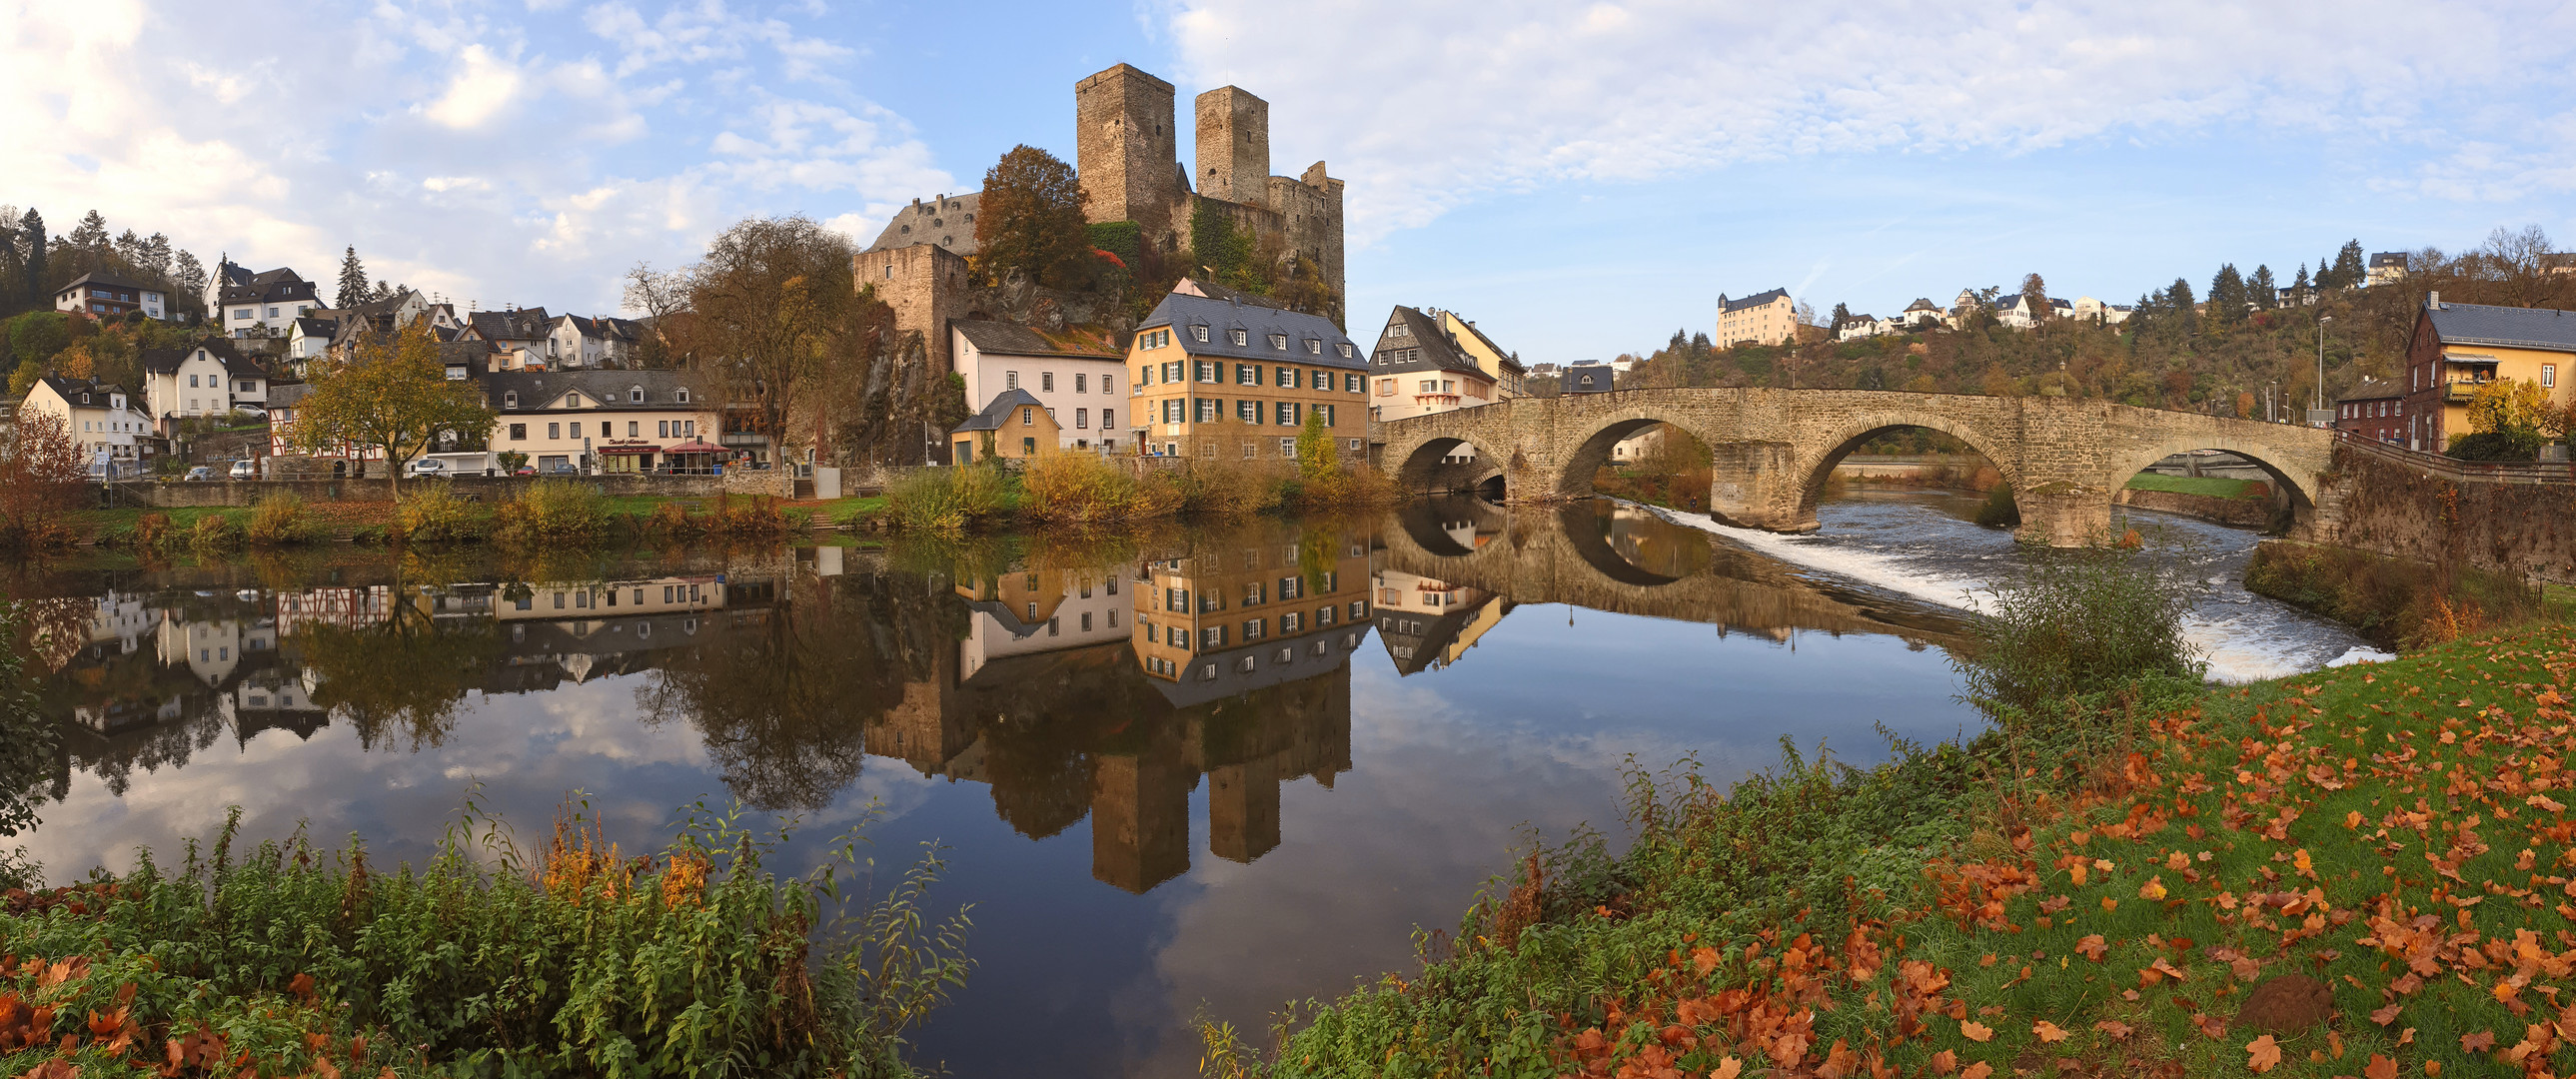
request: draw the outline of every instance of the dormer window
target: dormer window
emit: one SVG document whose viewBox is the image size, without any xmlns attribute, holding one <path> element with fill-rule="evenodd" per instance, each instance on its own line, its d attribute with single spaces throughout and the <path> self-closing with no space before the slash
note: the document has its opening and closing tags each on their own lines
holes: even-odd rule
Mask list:
<svg viewBox="0 0 2576 1079">
<path fill-rule="evenodd" d="M 1306 339 L 1305 343 L 1307 352 L 1311 355 L 1320 355 L 1322 343 L 1320 339 Z"/>
<path fill-rule="evenodd" d="M 630 387 L 630 403 L 642 403 L 645 399 L 645 392 L 640 386 Z"/>
<path fill-rule="evenodd" d="M 1204 343 L 1210 341 L 1209 327 L 1205 325 L 1196 325 L 1191 327 L 1192 336 L 1196 341 Z"/>
<path fill-rule="evenodd" d="M 1406 324 L 1399 322 L 1391 325 L 1388 332 L 1388 336 L 1399 337 L 1409 336 L 1409 329 Z"/>
<path fill-rule="evenodd" d="M 578 393 L 567 393 L 565 400 L 565 405 L 569 408 L 576 408 L 581 407 L 582 403 L 581 399 Z"/>
<path fill-rule="evenodd" d="M 519 404 L 518 394 L 514 391 L 505 391 L 504 398 L 504 408 L 516 408 Z"/>
<path fill-rule="evenodd" d="M 690 400 L 690 391 L 684 387 L 675 391 L 675 400 L 679 403 L 687 404 Z"/>
<path fill-rule="evenodd" d="M 1353 345 L 1348 343 L 1342 343 L 1337 345 L 1338 353 L 1343 358 L 1351 358 L 1353 355 Z"/>
<path fill-rule="evenodd" d="M 1285 351 L 1288 346 L 1288 338 L 1286 334 L 1280 333 L 1274 333 L 1267 335 L 1271 346 L 1275 350 Z"/>
<path fill-rule="evenodd" d="M 1232 344 L 1239 346 L 1248 346 L 1248 331 L 1243 329 L 1234 329 L 1229 331 L 1229 338 Z"/>
</svg>

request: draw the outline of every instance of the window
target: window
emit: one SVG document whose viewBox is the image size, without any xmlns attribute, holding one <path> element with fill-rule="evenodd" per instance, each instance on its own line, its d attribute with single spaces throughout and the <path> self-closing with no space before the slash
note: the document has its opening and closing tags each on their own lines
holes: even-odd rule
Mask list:
<svg viewBox="0 0 2576 1079">
<path fill-rule="evenodd" d="M 1274 381 L 1276 386 L 1284 388 L 1296 388 L 1299 384 L 1298 375 L 1296 369 L 1283 366 L 1274 369 Z"/>
<path fill-rule="evenodd" d="M 1237 364 L 1236 369 L 1236 383 L 1244 385 L 1261 385 L 1261 370 L 1258 365 L 1246 364 Z"/>
<path fill-rule="evenodd" d="M 1078 393 L 1087 392 L 1087 375 L 1082 373 L 1077 373 L 1074 377 L 1073 392 Z"/>
<path fill-rule="evenodd" d="M 188 386 L 191 388 L 199 388 L 199 376 L 194 374 L 188 375 Z"/>
<path fill-rule="evenodd" d="M 1392 396 L 1395 391 L 1395 380 L 1391 378 L 1380 378 L 1378 382 L 1378 396 Z"/>
<path fill-rule="evenodd" d="M 1288 336 L 1283 333 L 1273 333 L 1268 335 L 1269 343 L 1274 350 L 1285 351 L 1288 346 Z"/>
<path fill-rule="evenodd" d="M 582 437 L 582 424 L 579 422 L 572 422 L 569 426 L 569 438 L 578 439 Z"/>
<path fill-rule="evenodd" d="M 1162 422 L 1169 423 L 1178 423 L 1183 421 L 1184 402 L 1178 398 L 1172 398 L 1161 401 Z"/>
<path fill-rule="evenodd" d="M 1214 361 L 1196 361 L 1194 373 L 1195 381 L 1202 383 L 1221 383 L 1223 365 Z"/>
<path fill-rule="evenodd" d="M 1280 440 L 1280 455 L 1284 458 L 1293 458 L 1296 454 L 1296 439 L 1292 437 L 1284 437 Z"/>
<path fill-rule="evenodd" d="M 2555 387 L 2556 364 L 2543 364 L 2541 368 L 2540 385 L 2545 388 Z"/>
<path fill-rule="evenodd" d="M 1019 388 L 1019 373 L 1016 371 L 1007 371 L 1005 374 L 1005 389 L 1015 389 Z"/>
<path fill-rule="evenodd" d="M 1115 428 L 1114 409 L 1103 408 L 1101 412 L 1100 427 L 1105 430 Z"/>
<path fill-rule="evenodd" d="M 271 318 L 275 318 L 279 316 L 279 309 L 275 306 L 269 306 L 266 310 L 266 317 Z"/>
<path fill-rule="evenodd" d="M 679 403 L 688 403 L 690 400 L 690 391 L 684 387 L 675 391 L 675 400 Z"/>
<path fill-rule="evenodd" d="M 644 391 L 640 386 L 630 387 L 629 397 L 630 403 L 642 403 L 645 399 L 645 395 Z"/>
<path fill-rule="evenodd" d="M 1020 409 L 1021 415 L 1021 422 L 1023 426 L 1034 426 L 1034 407 L 1024 406 Z"/>
<path fill-rule="evenodd" d="M 1260 640 L 1266 636 L 1266 619 L 1251 619 L 1242 623 L 1242 640 L 1249 642 Z"/>
<path fill-rule="evenodd" d="M 1195 325 L 1190 328 L 1193 338 L 1199 342 L 1209 342 L 1209 327 L 1205 325 Z"/>
<path fill-rule="evenodd" d="M 1321 355 L 1322 340 L 1310 338 L 1305 340 L 1306 350 L 1310 355 Z"/>
<path fill-rule="evenodd" d="M 1195 398 L 1195 420 L 1202 423 L 1215 421 L 1220 418 L 1221 399 L 1207 398 Z"/>
<path fill-rule="evenodd" d="M 560 424 L 556 423 L 548 423 L 548 439 L 558 439 L 561 437 L 560 428 Z"/>
<path fill-rule="evenodd" d="M 1314 411 L 1320 415 L 1324 425 L 1329 427 L 1335 423 L 1334 406 L 1330 404 L 1317 404 L 1312 406 Z"/>
<path fill-rule="evenodd" d="M 1345 373 L 1344 378 L 1344 388 L 1346 392 L 1355 393 L 1364 393 L 1365 378 L 1357 373 Z"/>
<path fill-rule="evenodd" d="M 1345 359 L 1352 358 L 1354 354 L 1354 346 L 1349 343 L 1340 343 L 1336 346 L 1340 356 Z"/>
<path fill-rule="evenodd" d="M 1243 346 L 1248 345 L 1248 331 L 1240 328 L 1229 330 L 1228 337 L 1231 343 L 1237 346 Z"/>
<path fill-rule="evenodd" d="M 236 309 L 233 313 L 234 318 L 240 320 L 252 320 L 255 316 L 254 309 L 248 308 Z"/>
<path fill-rule="evenodd" d="M 1052 392 L 1054 389 L 1054 372 L 1041 372 L 1041 391 Z"/>
<path fill-rule="evenodd" d="M 1179 361 L 1169 361 L 1162 364 L 1161 381 L 1167 384 L 1180 382 L 1183 378 L 1183 363 Z"/>
<path fill-rule="evenodd" d="M 1295 426 L 1302 423 L 1301 406 L 1299 402 L 1274 402 L 1274 423 L 1283 426 Z"/>
<path fill-rule="evenodd" d="M 1202 628 L 1202 649 L 1216 649 L 1224 646 L 1226 639 L 1226 631 L 1224 626 L 1213 626 Z"/>
<path fill-rule="evenodd" d="M 527 436 L 527 425 L 523 423 L 509 424 L 509 438 L 514 441 L 524 441 Z"/>
<path fill-rule="evenodd" d="M 627 437 L 631 439 L 640 437 L 640 421 L 628 421 Z"/>
<path fill-rule="evenodd" d="M 1075 428 L 1084 429 L 1088 427 L 1088 408 L 1076 408 L 1075 413 Z"/>
<path fill-rule="evenodd" d="M 1242 422 L 1256 425 L 1262 422 L 1262 405 L 1259 401 L 1248 399 L 1238 399 L 1236 418 Z M 1248 442 L 1245 448 L 1249 449 Z"/>
<path fill-rule="evenodd" d="M 577 408 L 582 406 L 582 401 L 581 396 L 577 393 L 567 393 L 565 400 L 565 406 L 571 408 Z"/>
<path fill-rule="evenodd" d="M 670 421 L 657 421 L 657 437 L 662 438 L 666 438 L 670 437 Z"/>
<path fill-rule="evenodd" d="M 1358 452 L 1362 450 L 1362 440 L 1358 438 L 1352 438 L 1348 440 L 1347 449 L 1353 452 Z"/>
</svg>

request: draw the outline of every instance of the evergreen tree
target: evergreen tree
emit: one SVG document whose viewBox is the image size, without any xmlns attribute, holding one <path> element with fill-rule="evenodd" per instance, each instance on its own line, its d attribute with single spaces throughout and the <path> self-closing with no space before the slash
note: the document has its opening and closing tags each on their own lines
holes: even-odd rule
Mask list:
<svg viewBox="0 0 2576 1079">
<path fill-rule="evenodd" d="M 113 249 L 117 257 L 129 267 L 140 268 L 144 260 L 144 239 L 129 227 L 121 233 L 113 242 Z"/>
<path fill-rule="evenodd" d="M 2313 286 L 2306 263 L 2301 263 L 2292 285 L 2294 299 L 2301 304 L 2305 304 Z"/>
<path fill-rule="evenodd" d="M 142 242 L 141 249 L 140 268 L 165 281 L 169 279 L 173 269 L 173 249 L 166 235 L 156 232 Z"/>
<path fill-rule="evenodd" d="M 2247 283 L 2248 288 L 2252 294 L 2252 301 L 2258 308 L 2269 309 L 2275 307 L 2278 301 L 2278 286 L 2267 264 L 2259 265 Z"/>
<path fill-rule="evenodd" d="M 2208 313 L 2213 321 L 2220 325 L 2230 325 L 2242 320 L 2246 315 L 2247 289 L 2244 280 L 2232 263 L 2224 264 L 2213 278 L 2208 296 Z"/>
<path fill-rule="evenodd" d="M 1704 355 L 1712 349 L 1712 340 L 1706 332 L 1699 332 L 1692 335 L 1689 343 L 1691 350 L 1695 353 Z"/>
<path fill-rule="evenodd" d="M 172 280 L 182 289 L 192 295 L 202 293 L 208 276 L 204 268 L 192 253 L 182 250 L 176 253 Z"/>
<path fill-rule="evenodd" d="M 1832 311 L 1829 329 L 1837 335 L 1849 324 L 1856 320 L 1848 308 L 1847 303 L 1837 302 Z"/>
<path fill-rule="evenodd" d="M 339 271 L 334 301 L 335 306 L 344 309 L 366 302 L 370 297 L 369 278 L 352 245 L 344 249 L 344 258 Z"/>
<path fill-rule="evenodd" d="M 47 259 L 49 242 L 46 225 L 40 213 L 31 206 L 20 219 L 19 224 L 22 240 L 28 247 L 25 263 L 25 281 L 26 299 L 32 306 L 49 307 L 45 302 L 49 291 Z"/>
<path fill-rule="evenodd" d="M 2356 238 L 2347 242 L 2337 254 L 2334 266 L 2337 279 L 2335 287 L 2344 288 L 2358 287 L 2366 282 L 2365 258 L 2362 246 Z"/>
<path fill-rule="evenodd" d="M 1688 332 L 1684 329 L 1677 329 L 1668 342 L 1667 350 L 1672 353 L 1678 355 L 1686 348 L 1688 341 Z"/>
<path fill-rule="evenodd" d="M 2197 333 L 2198 319 L 2195 309 L 2195 295 L 2187 280 L 2178 277 L 2166 292 L 2166 304 L 2174 311 L 2175 321 L 2185 334 Z"/>
<path fill-rule="evenodd" d="M 103 217 L 93 209 L 85 215 L 74 229 L 64 239 L 72 247 L 100 253 L 109 252 L 112 241 Z"/>
</svg>

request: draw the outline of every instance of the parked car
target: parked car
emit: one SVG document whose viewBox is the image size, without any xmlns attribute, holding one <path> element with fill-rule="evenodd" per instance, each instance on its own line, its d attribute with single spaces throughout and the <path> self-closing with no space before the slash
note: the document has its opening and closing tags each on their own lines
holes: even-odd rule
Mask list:
<svg viewBox="0 0 2576 1079">
<path fill-rule="evenodd" d="M 229 478 L 235 480 L 253 480 L 257 478 L 257 463 L 255 459 L 244 459 L 234 462 L 229 471 Z"/>
<path fill-rule="evenodd" d="M 406 469 L 406 474 L 417 477 L 439 477 L 447 474 L 447 463 L 437 459 L 424 458 L 410 462 Z"/>
<path fill-rule="evenodd" d="M 217 477 L 214 469 L 210 466 L 197 466 L 190 468 L 185 474 L 182 480 L 187 482 L 214 481 Z"/>
<path fill-rule="evenodd" d="M 551 467 L 550 474 L 559 475 L 576 475 L 580 472 L 576 465 L 566 462 L 559 462 Z"/>
<path fill-rule="evenodd" d="M 536 475 L 536 469 L 532 466 L 522 465 L 511 473 L 513 476 L 532 477 Z"/>
</svg>

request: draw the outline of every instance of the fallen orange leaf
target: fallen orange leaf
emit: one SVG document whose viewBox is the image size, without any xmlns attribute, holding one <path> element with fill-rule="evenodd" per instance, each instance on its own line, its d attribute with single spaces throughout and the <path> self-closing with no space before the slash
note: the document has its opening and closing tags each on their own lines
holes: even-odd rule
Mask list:
<svg viewBox="0 0 2576 1079">
<path fill-rule="evenodd" d="M 2132 1032 L 2132 1028 L 2127 1024 L 2110 1020 L 2102 1020 L 2095 1023 L 2093 1029 L 2109 1035 L 2113 1040 L 2125 1040 Z"/>
<path fill-rule="evenodd" d="M 1972 1041 L 1982 1043 L 1989 1041 L 1993 1035 L 1993 1029 L 1975 1021 L 1962 1021 L 1961 1026 L 1961 1032 L 1963 1036 Z"/>
<path fill-rule="evenodd" d="M 2477 1033 L 2460 1036 L 2459 1042 L 2464 1052 L 2483 1052 L 2493 1048 L 2496 1036 L 2491 1032 L 2482 1031 Z"/>
<path fill-rule="evenodd" d="M 2258 1073 L 2267 1072 L 2280 1063 L 2282 1059 L 2282 1052 L 2271 1035 L 2266 1034 L 2247 1044 L 2250 1069 Z"/>
<path fill-rule="evenodd" d="M 1932 1074 L 1947 1076 L 1958 1068 L 1956 1052 L 1944 1049 L 1934 1054 L 1930 1062 Z"/>
<path fill-rule="evenodd" d="M 1710 1072 L 1710 1079 L 1737 1079 L 1743 1068 L 1742 1061 L 1734 1056 L 1728 1056 L 1723 1058 L 1715 1069 Z"/>
<path fill-rule="evenodd" d="M 1981 1061 L 1969 1065 L 1962 1074 L 1962 1079 L 1988 1079 L 1992 1074 L 1994 1070 L 1991 1064 Z"/>
<path fill-rule="evenodd" d="M 2384 1055 L 2373 1054 L 2364 1069 L 2364 1079 L 2397 1079 L 2399 1070 L 2394 1060 Z"/>
<path fill-rule="evenodd" d="M 2067 1031 L 2046 1020 L 2041 1020 L 2034 1023 L 2032 1030 L 2042 1043 L 2053 1043 L 2065 1040 L 2069 1036 Z"/>
<path fill-rule="evenodd" d="M 2107 952 L 2107 943 L 2101 934 L 2091 934 L 2082 938 L 2075 947 L 2076 951 L 2091 961 L 2099 962 Z"/>
</svg>

